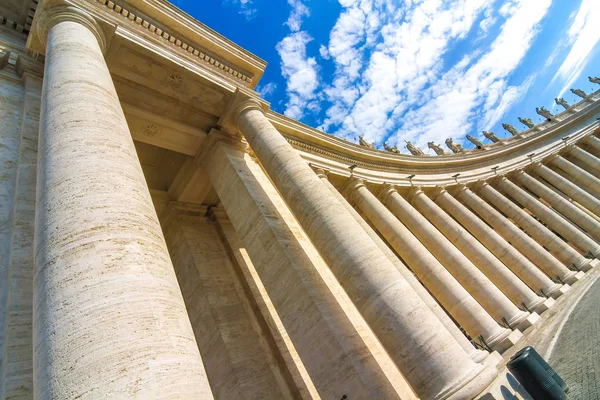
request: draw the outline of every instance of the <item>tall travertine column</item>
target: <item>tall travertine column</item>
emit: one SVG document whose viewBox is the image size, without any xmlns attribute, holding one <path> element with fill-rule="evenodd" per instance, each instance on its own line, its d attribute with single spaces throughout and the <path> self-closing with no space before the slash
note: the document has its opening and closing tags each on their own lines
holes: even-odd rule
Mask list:
<svg viewBox="0 0 600 400">
<path fill-rule="evenodd" d="M 568 148 L 568 154 L 577 160 L 581 162 L 584 166 L 597 173 L 600 173 L 600 160 L 595 156 L 575 145 Z"/>
<path fill-rule="evenodd" d="M 419 396 L 423 398 L 445 398 L 451 395 L 468 398 L 478 393 L 493 379 L 494 371 L 473 362 L 466 353 L 427 309 L 424 303 L 412 290 L 400 273 L 331 193 L 307 164 L 267 119 L 258 102 L 248 101 L 237 107 L 237 125 L 266 171 L 302 226 L 367 322 Z M 422 318 L 422 313 L 431 317 Z"/>
<path fill-rule="evenodd" d="M 570 176 L 575 181 L 579 183 L 583 188 L 585 190 L 597 198 L 600 198 L 600 180 L 593 175 L 559 155 L 555 155 L 549 158 L 549 163 L 559 168 Z"/>
<path fill-rule="evenodd" d="M 543 294 L 550 297 L 556 298 L 563 294 L 561 290 L 561 285 L 554 282 L 516 249 L 512 246 L 487 224 L 445 190 L 438 190 L 434 201 L 442 207 L 449 213 L 474 236 L 490 250 L 494 255 L 514 272 L 524 282 L 533 290 L 537 293 Z M 464 197 L 472 195 L 469 189 L 465 186 L 458 187 L 459 193 L 463 191 L 469 192 Z M 553 302 L 548 303 L 546 300 L 546 307 L 550 307 Z M 491 211 L 497 212 L 490 207 L 490 216 L 492 215 Z M 479 200 L 476 196 L 473 195 L 474 199 Z"/>
<path fill-rule="evenodd" d="M 318 169 L 317 174 L 320 177 L 336 198 L 348 211 L 374 242 L 402 274 L 413 289 L 437 318 L 452 335 L 457 342 L 461 345 L 474 361 L 479 362 L 484 360 L 489 354 L 482 350 L 477 350 L 441 307 L 438 303 L 416 278 L 403 262 L 393 253 L 387 245 L 371 227 L 329 181 L 324 171 Z"/>
<path fill-rule="evenodd" d="M 499 200 L 485 188 L 481 190 L 490 196 L 490 200 L 516 223 L 566 265 L 575 265 L 578 269 L 589 270 L 590 260 L 585 258 L 572 247 L 514 203 L 505 198 Z M 508 195 L 530 211 L 538 218 L 574 244 L 586 251 L 594 253 L 600 252 L 594 241 L 577 229 L 555 212 L 527 193 L 505 177 L 500 177 L 496 182 L 498 188 L 503 194 Z"/>
<path fill-rule="evenodd" d="M 513 176 L 515 180 L 548 203 L 556 210 L 597 240 L 600 240 L 600 223 L 582 210 L 542 183 L 537 180 L 524 171 L 520 171 Z M 577 242 L 577 247 L 581 247 Z"/>
<path fill-rule="evenodd" d="M 383 202 L 400 221 L 408 227 L 411 231 L 454 277 L 484 308 L 499 323 L 507 323 L 512 327 L 524 330 L 537 320 L 537 315 L 529 319 L 530 314 L 521 310 L 506 297 L 499 288 L 495 286 L 485 274 L 480 270 L 419 212 L 390 185 L 384 185 L 381 189 L 380 196 Z M 434 217 L 434 212 L 426 207 L 430 203 L 424 204 L 423 191 L 411 192 L 417 196 L 416 202 L 420 204 L 428 217 Z"/>
<path fill-rule="evenodd" d="M 501 290 L 518 306 L 524 305 L 528 310 L 543 311 L 548 307 L 543 306 L 546 299 L 538 296 L 506 266 L 495 257 L 479 240 L 474 237 L 425 194 L 421 189 L 417 187 L 411 194 L 413 205 L 446 236 L 449 241 L 459 250 Z M 534 313 L 529 319 L 538 317 Z"/>
<path fill-rule="evenodd" d="M 540 163 L 535 163 L 532 167 L 532 172 L 545 180 L 553 186 L 567 195 L 573 200 L 578 203 L 597 216 L 600 216 L 600 199 L 594 196 L 582 189 L 578 186 L 546 166 Z"/>
<path fill-rule="evenodd" d="M 490 347 L 501 352 L 511 346 L 518 338 L 520 334 L 512 336 L 510 330 L 500 327 L 489 314 L 473 297 L 443 266 L 400 220 L 393 215 L 369 190 L 361 180 L 356 179 L 348 183 L 347 192 L 350 198 L 405 261 L 428 289 L 470 336 L 474 338 L 483 337 Z"/>
<path fill-rule="evenodd" d="M 465 186 L 464 189 L 458 192 L 457 197 L 476 213 L 499 233 L 505 240 L 509 242 L 518 250 L 554 280 L 557 277 L 567 277 L 573 280 L 574 275 L 573 271 L 570 271 L 539 244 L 515 225 L 507 218 L 478 196 Z"/>
<path fill-rule="evenodd" d="M 46 60 L 40 124 L 34 292 L 34 395 L 35 399 L 100 398 L 213 398 L 180 290 L 129 130 L 102 52 L 104 43 L 101 28 L 86 14 L 75 8 L 61 6 L 36 16 L 41 31 L 47 32 Z"/>
<path fill-rule="evenodd" d="M 478 185 L 478 193 L 485 199 L 495 206 L 516 224 L 526 232 L 542 246 L 547 248 L 554 256 L 565 264 L 570 265 L 575 263 L 580 255 L 574 250 L 568 251 L 560 238 L 553 234 L 535 220 L 528 214 L 506 197 L 488 184 L 484 182 Z M 577 280 L 575 272 L 562 265 L 556 269 L 554 265 L 550 265 L 552 273 L 547 271 L 551 277 L 557 277 L 561 280 L 569 284 L 573 283 Z M 584 261 L 582 265 L 589 261 L 582 257 Z M 514 239 L 507 239 L 514 243 Z"/>
<path fill-rule="evenodd" d="M 583 140 L 583 143 L 594 149 L 597 153 L 600 153 L 600 138 L 599 140 L 596 136 L 590 135 Z"/>
</svg>

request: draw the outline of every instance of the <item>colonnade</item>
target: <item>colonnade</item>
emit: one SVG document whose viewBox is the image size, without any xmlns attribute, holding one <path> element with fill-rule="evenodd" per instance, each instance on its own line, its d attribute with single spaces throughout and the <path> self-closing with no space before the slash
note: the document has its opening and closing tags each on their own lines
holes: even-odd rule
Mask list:
<svg viewBox="0 0 600 400">
<path fill-rule="evenodd" d="M 497 354 L 514 345 L 567 288 L 597 264 L 598 248 L 598 177 L 559 155 L 517 174 L 467 186 L 440 188 L 403 188 L 384 185 L 378 188 L 353 177 L 339 190 L 330 183 L 324 171 L 315 172 L 269 121 L 258 101 L 251 99 L 238 103 L 230 115 L 261 165 L 252 165 L 240 141 L 214 140 L 202 163 L 234 227 L 257 270 L 296 352 L 289 362 L 301 362 L 313 382 L 308 386 L 321 393 L 341 393 L 345 386 L 364 397 L 387 395 L 397 389 L 387 359 L 396 367 L 421 399 L 473 398 L 496 378 Z M 105 37 L 93 18 L 75 8 L 60 6 L 45 11 L 42 27 L 47 36 L 45 73 L 40 135 L 34 290 L 34 375 L 36 398 L 71 398 L 86 392 L 96 397 L 124 396 L 190 398 L 212 398 L 209 382 L 123 112 L 102 53 Z M 566 150 L 589 169 L 598 172 L 598 157 L 574 146 Z M 314 341 L 323 339 L 330 349 L 321 351 Z M 278 279 L 290 279 L 285 291 Z M 480 346 L 476 349 L 458 327 Z M 588 142 L 597 150 L 597 138 Z M 332 293 L 323 282 L 336 287 Z"/>
</svg>

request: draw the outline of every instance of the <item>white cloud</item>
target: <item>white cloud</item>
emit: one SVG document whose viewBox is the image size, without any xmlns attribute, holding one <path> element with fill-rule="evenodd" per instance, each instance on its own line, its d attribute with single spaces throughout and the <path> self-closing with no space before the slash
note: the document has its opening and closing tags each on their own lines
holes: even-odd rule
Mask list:
<svg viewBox="0 0 600 400">
<path fill-rule="evenodd" d="M 331 55 L 330 55 L 327 47 L 323 45 L 321 45 L 319 49 L 319 52 L 322 58 L 326 60 L 329 60 L 331 57 Z"/>
<path fill-rule="evenodd" d="M 256 91 L 262 96 L 260 97 L 266 98 L 270 96 L 272 94 L 277 90 L 277 85 L 275 82 L 271 82 L 264 85 L 265 86 L 260 86 Z"/>
<path fill-rule="evenodd" d="M 289 27 L 292 32 L 296 32 L 301 29 L 302 21 L 303 17 L 309 16 L 309 10 L 307 6 L 300 0 L 288 0 L 288 4 L 292 7 L 292 11 L 288 19 L 285 24 Z"/>
<path fill-rule="evenodd" d="M 234 4 L 238 5 L 240 9 L 239 14 L 241 14 L 245 16 L 247 20 L 250 20 L 256 15 L 257 9 L 252 7 L 252 4 L 253 0 L 224 0 L 225 3 L 229 3 L 233 2 Z"/>
<path fill-rule="evenodd" d="M 597 0 L 582 0 L 581 4 L 578 11 L 572 19 L 572 23 L 567 33 L 568 41 L 571 46 L 570 50 L 553 79 L 552 82 L 559 80 L 565 83 L 558 96 L 559 97 L 563 95 L 579 77 L 589 61 L 589 57 L 600 40 L 600 28 L 598 25 L 600 21 L 600 2 Z"/>
<path fill-rule="evenodd" d="M 318 66 L 314 57 L 307 57 L 306 50 L 306 44 L 313 40 L 306 32 L 301 31 L 293 33 L 282 40 L 276 47 L 281 59 L 281 67 L 283 76 L 287 79 L 287 94 L 289 99 L 286 106 L 285 115 L 297 119 L 303 116 L 307 108 L 313 111 L 317 109 L 318 103 L 314 104 L 315 96 L 315 92 L 319 85 L 318 76 Z"/>
</svg>

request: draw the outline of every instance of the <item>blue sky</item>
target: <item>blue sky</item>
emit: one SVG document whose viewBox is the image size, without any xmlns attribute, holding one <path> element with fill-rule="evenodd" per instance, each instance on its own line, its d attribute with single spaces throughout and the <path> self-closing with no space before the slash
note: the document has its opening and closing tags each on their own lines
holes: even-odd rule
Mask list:
<svg viewBox="0 0 600 400">
<path fill-rule="evenodd" d="M 172 0 L 175 4 L 205 24 L 268 62 L 268 67 L 257 89 L 276 111 L 332 134 L 353 141 L 360 135 L 380 148 L 383 142 L 397 146 L 405 153 L 404 140 L 410 140 L 429 154 L 427 141 L 443 144 L 448 136 L 470 148 L 474 147 L 464 139 L 466 134 L 477 136 L 485 143 L 481 130 L 490 130 L 500 137 L 510 136 L 501 126 L 502 122 L 510 123 L 520 130 L 524 128 L 516 118 L 522 116 L 537 122 L 542 120 L 535 112 L 535 107 L 544 106 L 553 112 L 561 109 L 552 100 L 561 95 L 571 104 L 579 99 L 567 90 L 574 87 L 590 92 L 600 87 L 589 82 L 587 76 L 600 76 L 600 0 L 255 0 Z"/>
</svg>

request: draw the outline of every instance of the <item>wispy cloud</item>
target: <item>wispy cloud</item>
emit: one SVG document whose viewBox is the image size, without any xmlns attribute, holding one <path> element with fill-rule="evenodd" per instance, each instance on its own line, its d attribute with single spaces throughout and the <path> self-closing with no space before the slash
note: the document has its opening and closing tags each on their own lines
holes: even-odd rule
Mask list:
<svg viewBox="0 0 600 400">
<path fill-rule="evenodd" d="M 296 32 L 300 30 L 302 23 L 303 18 L 309 16 L 310 14 L 308 7 L 300 0 L 287 0 L 288 4 L 292 7 L 292 11 L 289 16 L 288 21 L 287 19 L 286 24 L 292 32 Z"/>
<path fill-rule="evenodd" d="M 252 6 L 253 0 L 224 0 L 225 3 L 233 3 L 239 7 L 240 9 L 238 12 L 246 17 L 247 20 L 250 20 L 255 17 L 256 14 L 258 10 Z"/>
<path fill-rule="evenodd" d="M 559 80 L 565 82 L 558 96 L 564 94 L 579 77 L 586 66 L 593 51 L 600 40 L 600 28 L 598 25 L 600 21 L 600 2 L 597 0 L 582 0 L 581 4 L 578 11 L 572 19 L 571 25 L 567 33 L 568 43 L 571 47 L 562 64 L 551 82 Z"/>
<path fill-rule="evenodd" d="M 266 99 L 274 93 L 277 89 L 277 85 L 275 82 L 271 82 L 264 85 L 259 85 L 259 86 L 256 90 L 261 96 L 262 97 Z"/>
</svg>

